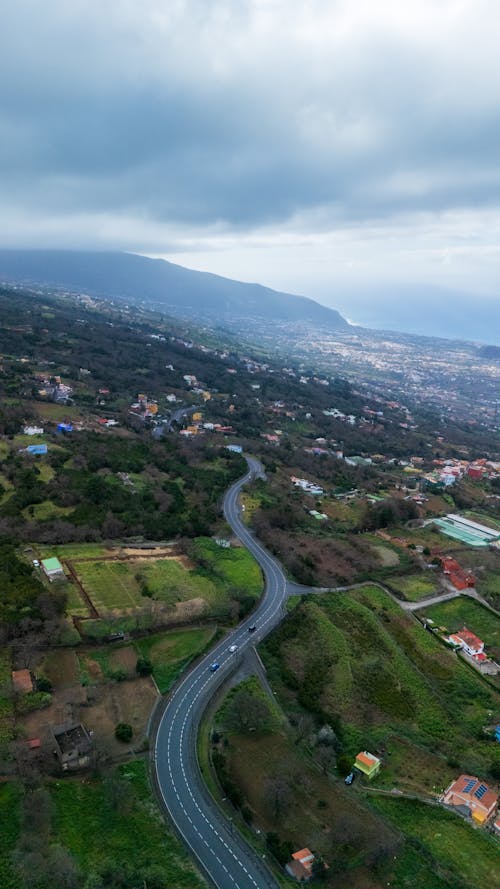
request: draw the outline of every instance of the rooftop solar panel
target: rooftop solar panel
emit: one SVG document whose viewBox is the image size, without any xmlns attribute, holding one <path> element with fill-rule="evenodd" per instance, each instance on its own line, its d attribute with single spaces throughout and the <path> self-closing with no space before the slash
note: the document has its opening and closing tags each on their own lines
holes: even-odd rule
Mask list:
<svg viewBox="0 0 500 889">
<path fill-rule="evenodd" d="M 477 790 L 475 792 L 475 797 L 480 800 L 484 796 L 487 791 L 488 787 L 483 784 L 481 784 Z"/>
<path fill-rule="evenodd" d="M 476 780 L 468 780 L 465 786 L 464 787 L 462 792 L 469 793 L 472 788 L 476 782 L 474 781 Z"/>
</svg>

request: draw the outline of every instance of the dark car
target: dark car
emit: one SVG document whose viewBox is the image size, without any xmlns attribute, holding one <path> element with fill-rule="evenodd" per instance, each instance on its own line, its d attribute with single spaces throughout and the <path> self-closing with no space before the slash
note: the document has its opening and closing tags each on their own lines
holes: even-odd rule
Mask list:
<svg viewBox="0 0 500 889">
<path fill-rule="evenodd" d="M 218 662 L 213 662 L 210 666 L 210 672 L 214 673 L 216 671 L 219 669 L 220 665 Z"/>
<path fill-rule="evenodd" d="M 248 631 L 250 633 L 252 633 L 256 631 L 256 626 L 255 624 L 251 624 L 253 625 L 249 626 Z"/>
</svg>

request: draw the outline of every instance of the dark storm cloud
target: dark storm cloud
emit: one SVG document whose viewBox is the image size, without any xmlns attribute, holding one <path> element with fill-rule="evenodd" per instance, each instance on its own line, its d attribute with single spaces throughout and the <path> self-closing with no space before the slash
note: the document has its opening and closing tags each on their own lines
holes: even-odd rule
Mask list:
<svg viewBox="0 0 500 889">
<path fill-rule="evenodd" d="M 303 218 L 318 211 L 320 228 L 369 219 L 389 219 L 401 213 L 498 206 L 500 186 L 496 155 L 500 137 L 499 84 L 493 17 L 480 47 L 474 30 L 493 8 L 487 3 L 462 3 L 459 17 L 456 3 L 424 4 L 412 12 L 391 3 L 371 3 L 187 2 L 55 2 L 20 1 L 9 5 L 2 22 L 0 133 L 0 182 L 4 207 L 39 220 L 87 215 L 144 220 L 157 225 L 192 227 L 220 225 L 237 232 Z"/>
</svg>

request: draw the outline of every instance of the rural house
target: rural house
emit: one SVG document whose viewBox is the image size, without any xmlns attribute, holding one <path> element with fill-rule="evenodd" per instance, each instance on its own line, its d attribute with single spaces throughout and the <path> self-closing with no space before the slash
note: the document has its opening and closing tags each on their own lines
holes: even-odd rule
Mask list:
<svg viewBox="0 0 500 889">
<path fill-rule="evenodd" d="M 450 583 L 458 590 L 474 587 L 475 583 L 475 578 L 472 573 L 464 570 L 454 558 L 448 557 L 443 557 L 441 560 L 441 564 L 443 572 Z"/>
<path fill-rule="evenodd" d="M 470 631 L 464 626 L 461 630 L 449 636 L 449 640 L 455 644 L 460 646 L 464 651 L 472 657 L 476 657 L 484 653 L 484 642 L 478 638 L 475 634 Z"/>
<path fill-rule="evenodd" d="M 313 869 L 314 855 L 307 847 L 295 853 L 293 852 L 291 861 L 286 864 L 285 869 L 288 874 L 299 882 L 307 882 L 312 878 L 313 874 L 312 867 Z"/>
<path fill-rule="evenodd" d="M 93 746 L 93 742 L 91 736 L 82 723 L 76 724 L 64 724 L 53 728 L 52 733 L 56 748 L 54 752 L 60 763 L 63 771 L 72 770 L 86 767 L 90 765 L 90 756 Z"/>
<path fill-rule="evenodd" d="M 42 560 L 41 565 L 47 577 L 51 582 L 55 580 L 65 579 L 65 575 L 63 567 L 60 562 L 56 557 L 46 559 Z"/>
<path fill-rule="evenodd" d="M 381 766 L 381 760 L 368 752 L 364 751 L 359 753 L 356 757 L 354 767 L 360 771 L 370 779 L 377 775 Z"/>
<path fill-rule="evenodd" d="M 466 775 L 462 775 L 449 786 L 443 795 L 442 800 L 443 804 L 454 807 L 462 814 L 472 818 L 477 824 L 485 824 L 493 814 L 498 802 L 498 797 L 487 785 L 476 777 Z"/>
</svg>

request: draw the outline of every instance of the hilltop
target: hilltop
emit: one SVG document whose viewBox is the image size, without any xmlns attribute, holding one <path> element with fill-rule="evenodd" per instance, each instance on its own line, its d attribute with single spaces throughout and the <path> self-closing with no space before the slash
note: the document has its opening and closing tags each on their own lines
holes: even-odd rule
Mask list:
<svg viewBox="0 0 500 889">
<path fill-rule="evenodd" d="M 6 281 L 50 286 L 79 292 L 83 291 L 96 296 L 120 300 L 166 312 L 175 316 L 194 318 L 224 324 L 228 322 L 282 322 L 303 323 L 330 330 L 347 330 L 350 326 L 337 311 L 323 306 L 309 298 L 276 291 L 258 284 L 240 282 L 209 273 L 194 271 L 161 259 L 153 259 L 129 253 L 44 250 L 0 250 L 0 278 Z"/>
</svg>

